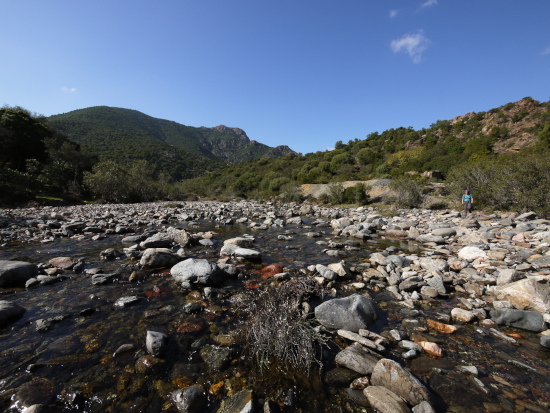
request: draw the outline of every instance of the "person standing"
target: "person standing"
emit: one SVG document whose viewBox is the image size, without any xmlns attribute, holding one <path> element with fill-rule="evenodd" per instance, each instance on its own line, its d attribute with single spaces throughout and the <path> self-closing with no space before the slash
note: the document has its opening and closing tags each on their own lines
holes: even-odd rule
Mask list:
<svg viewBox="0 0 550 413">
<path fill-rule="evenodd" d="M 467 188 L 462 196 L 462 203 L 464 210 L 464 216 L 466 216 L 470 211 L 471 213 L 472 205 L 474 200 L 473 197 L 468 189 Z"/>
</svg>

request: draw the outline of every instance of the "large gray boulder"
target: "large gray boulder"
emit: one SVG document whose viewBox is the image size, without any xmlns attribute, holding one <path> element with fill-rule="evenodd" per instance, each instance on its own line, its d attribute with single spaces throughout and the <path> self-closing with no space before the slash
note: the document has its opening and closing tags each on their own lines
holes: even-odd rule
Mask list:
<svg viewBox="0 0 550 413">
<path fill-rule="evenodd" d="M 174 242 L 171 236 L 166 233 L 156 233 L 140 243 L 140 246 L 145 249 L 150 248 L 167 248 L 171 246 Z"/>
<path fill-rule="evenodd" d="M 180 262 L 171 268 L 171 274 L 177 282 L 188 282 L 203 286 L 214 286 L 220 283 L 223 278 L 223 272 L 216 264 L 212 263 L 205 259 L 190 258 Z"/>
<path fill-rule="evenodd" d="M 358 294 L 354 294 L 348 297 L 332 299 L 321 304 L 315 308 L 315 316 L 320 324 L 329 329 L 340 329 L 357 332 L 361 329 L 368 329 L 368 326 L 375 320 L 377 316 L 373 301 L 369 297 Z"/>
<path fill-rule="evenodd" d="M 26 310 L 22 307 L 15 303 L 3 300 L 0 300 L 0 328 L 1 328 L 10 323 L 15 321 L 23 315 Z"/>
<path fill-rule="evenodd" d="M 371 383 L 375 386 L 383 386 L 399 396 L 413 406 L 417 405 L 423 401 L 431 402 L 431 394 L 421 381 L 411 373 L 396 362 L 389 359 L 381 359 L 376 365 L 371 376 Z"/>
<path fill-rule="evenodd" d="M 21 261 L 14 261 L 2 260 L 0 263 L 0 288 L 21 287 L 25 286 L 26 281 L 37 276 L 38 274 L 38 267 L 34 264 Z"/>
<path fill-rule="evenodd" d="M 506 308 L 499 309 L 490 311 L 491 319 L 500 325 L 504 325 L 522 329 L 535 332 L 540 332 L 545 330 L 545 322 L 542 314 L 535 311 L 525 311 Z"/>
</svg>

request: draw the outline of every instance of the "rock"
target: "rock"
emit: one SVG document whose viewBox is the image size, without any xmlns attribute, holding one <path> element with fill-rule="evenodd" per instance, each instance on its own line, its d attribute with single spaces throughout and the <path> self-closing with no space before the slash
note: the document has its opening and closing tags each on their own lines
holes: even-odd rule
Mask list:
<svg viewBox="0 0 550 413">
<path fill-rule="evenodd" d="M 261 258 L 261 253 L 258 251 L 251 249 L 239 247 L 234 250 L 233 255 L 240 257 L 247 260 L 260 260 Z"/>
<path fill-rule="evenodd" d="M 223 273 L 217 265 L 208 261 L 209 260 L 203 259 L 190 258 L 180 262 L 171 268 L 171 274 L 176 281 L 181 283 L 184 282 L 189 282 L 204 286 L 217 286 L 223 279 Z"/>
<path fill-rule="evenodd" d="M 371 352 L 359 344 L 352 344 L 341 351 L 336 355 L 335 360 L 336 364 L 362 374 L 367 375 L 371 374 L 376 364 L 380 359 L 380 357 L 375 355 Z"/>
<path fill-rule="evenodd" d="M 442 259 L 424 258 L 420 258 L 419 262 L 421 267 L 427 271 L 431 273 L 438 272 L 443 272 L 448 271 L 448 265 L 446 261 Z"/>
<path fill-rule="evenodd" d="M 361 329 L 368 329 L 368 327 L 377 317 L 376 311 L 372 300 L 365 295 L 354 294 L 348 297 L 332 299 L 321 304 L 315 308 L 315 316 L 320 324 L 329 329 L 339 329 L 357 332 Z"/>
<path fill-rule="evenodd" d="M 412 410 L 413 413 L 436 413 L 436 412 L 432 406 L 426 401 L 424 401 L 419 404 L 413 407 Z"/>
<path fill-rule="evenodd" d="M 2 260 L 0 263 L 0 288 L 24 287 L 27 280 L 34 278 L 38 275 L 38 267 L 34 264 L 21 261 L 12 261 Z"/>
<path fill-rule="evenodd" d="M 110 274 L 95 274 L 91 277 L 91 281 L 93 285 L 103 285 L 112 282 L 112 280 L 117 274 L 112 273 Z"/>
<path fill-rule="evenodd" d="M 49 263 L 53 266 L 60 269 L 67 270 L 73 268 L 76 263 L 72 258 L 68 257 L 57 257 L 49 260 Z"/>
<path fill-rule="evenodd" d="M 416 343 L 423 348 L 422 349 L 427 353 L 438 357 L 443 357 L 443 353 L 441 349 L 436 343 L 427 341 L 420 341 Z"/>
<path fill-rule="evenodd" d="M 545 335 L 540 337 L 540 342 L 541 346 L 548 348 L 550 348 L 550 335 Z"/>
<path fill-rule="evenodd" d="M 371 376 L 371 383 L 375 386 L 382 386 L 393 392 L 401 397 L 411 405 L 416 405 L 424 401 L 430 402 L 431 396 L 429 392 L 419 379 L 407 370 L 402 367 L 395 361 L 388 359 L 381 359 L 376 365 Z"/>
<path fill-rule="evenodd" d="M 203 411 L 206 406 L 207 398 L 205 390 L 203 386 L 199 384 L 197 384 L 178 390 L 170 394 L 170 398 L 175 406 L 178 412 L 183 413 L 193 413 Z"/>
<path fill-rule="evenodd" d="M 26 310 L 22 307 L 15 303 L 8 301 L 0 300 L 0 328 L 2 328 L 6 325 L 20 318 L 24 314 Z"/>
<path fill-rule="evenodd" d="M 244 390 L 228 398 L 223 400 L 221 405 L 217 412 L 218 413 L 252 413 L 253 411 L 254 399 L 252 390 Z"/>
<path fill-rule="evenodd" d="M 234 245 L 238 247 L 245 248 L 252 248 L 254 243 L 254 238 L 244 237 L 238 237 L 234 238 L 228 239 L 224 241 L 224 245 Z"/>
<path fill-rule="evenodd" d="M 182 229 L 178 229 L 173 227 L 169 227 L 166 231 L 168 237 L 174 242 L 182 247 L 188 246 L 189 242 L 189 235 L 186 231 Z"/>
<path fill-rule="evenodd" d="M 364 394 L 367 398 L 371 406 L 379 413 L 410 413 L 411 411 L 403 400 L 395 393 L 383 386 L 370 386 L 364 389 Z"/>
<path fill-rule="evenodd" d="M 550 277 L 546 276 L 535 276 L 504 285 L 495 287 L 491 292 L 498 300 L 511 302 L 518 310 L 531 310 L 543 313 L 550 313 Z"/>
<path fill-rule="evenodd" d="M 511 283 L 519 280 L 525 278 L 525 275 L 522 274 L 513 269 L 504 269 L 500 270 L 498 275 L 496 284 L 498 285 L 502 285 Z"/>
<path fill-rule="evenodd" d="M 338 278 L 338 274 L 327 267 L 323 265 L 319 264 L 318 263 L 315 267 L 316 271 L 324 278 L 330 281 L 335 280 Z"/>
<path fill-rule="evenodd" d="M 436 292 L 441 295 L 446 295 L 447 293 L 443 278 L 439 275 L 435 275 L 427 280 L 427 284 L 431 287 L 438 291 Z"/>
<path fill-rule="evenodd" d="M 352 276 L 350 271 L 347 267 L 343 261 L 342 262 L 329 264 L 328 268 L 338 274 L 339 277 L 343 277 L 348 279 L 353 277 Z"/>
<path fill-rule="evenodd" d="M 17 391 L 12 398 L 12 400 L 16 405 L 21 407 L 30 406 L 41 404 L 47 405 L 52 401 L 55 395 L 55 386 L 51 381 L 45 378 L 36 378 L 25 383 L 18 387 Z"/>
<path fill-rule="evenodd" d="M 146 340 L 146 346 L 147 350 L 152 356 L 157 357 L 162 356 L 165 352 L 167 336 L 163 333 L 152 331 L 147 331 Z"/>
<path fill-rule="evenodd" d="M 416 241 L 424 243 L 426 243 L 445 244 L 445 239 L 441 236 L 439 236 L 431 234 L 425 234 L 418 236 L 416 239 Z"/>
<path fill-rule="evenodd" d="M 432 232 L 433 235 L 444 237 L 448 237 L 456 235 L 456 230 L 453 228 L 437 228 L 439 229 L 434 229 Z"/>
<path fill-rule="evenodd" d="M 124 254 L 121 252 L 113 248 L 109 248 L 105 250 L 100 252 L 100 258 L 104 260 L 114 260 L 123 256 Z"/>
<path fill-rule="evenodd" d="M 531 263 L 539 268 L 550 268 L 550 255 L 545 255 L 543 256 L 537 257 L 528 260 L 530 264 Z"/>
<path fill-rule="evenodd" d="M 418 276 L 414 276 L 406 279 L 399 284 L 399 290 L 402 291 L 408 292 L 419 289 L 426 284 L 422 277 Z"/>
<path fill-rule="evenodd" d="M 453 308 L 451 311 L 451 316 L 453 320 L 458 321 L 464 323 L 468 323 L 472 321 L 475 317 L 475 315 L 470 311 L 459 308 Z"/>
<path fill-rule="evenodd" d="M 119 298 L 115 301 L 114 305 L 117 307 L 126 307 L 131 305 L 139 301 L 140 301 L 140 297 L 136 296 L 127 296 Z"/>
<path fill-rule="evenodd" d="M 149 248 L 144 251 L 140 260 L 140 264 L 142 267 L 155 268 L 165 268 L 174 266 L 177 263 L 183 260 L 183 257 L 177 254 L 166 248 Z"/>
<path fill-rule="evenodd" d="M 472 261 L 478 258 L 484 258 L 486 257 L 486 253 L 478 247 L 472 246 L 468 246 L 463 248 L 458 252 L 458 257 L 465 260 Z"/>
<path fill-rule="evenodd" d="M 210 371 L 216 372 L 220 372 L 224 370 L 229 366 L 233 352 L 232 348 L 224 347 L 209 346 L 205 346 L 200 349 L 200 354 L 202 358 L 208 366 Z"/>
<path fill-rule="evenodd" d="M 174 242 L 171 236 L 166 233 L 156 233 L 146 239 L 140 243 L 140 247 L 145 249 L 150 248 L 167 248 L 171 247 Z"/>
<path fill-rule="evenodd" d="M 446 334 L 450 334 L 454 333 L 457 329 L 457 327 L 452 325 L 442 323 L 434 320 L 428 319 L 427 318 L 426 323 L 428 327 L 429 328 L 438 332 Z"/>
<path fill-rule="evenodd" d="M 525 311 L 505 308 L 505 309 L 494 310 L 490 311 L 491 319 L 500 325 L 504 325 L 522 329 L 535 332 L 540 332 L 545 330 L 545 322 L 543 316 L 539 312 L 533 311 Z"/>
</svg>

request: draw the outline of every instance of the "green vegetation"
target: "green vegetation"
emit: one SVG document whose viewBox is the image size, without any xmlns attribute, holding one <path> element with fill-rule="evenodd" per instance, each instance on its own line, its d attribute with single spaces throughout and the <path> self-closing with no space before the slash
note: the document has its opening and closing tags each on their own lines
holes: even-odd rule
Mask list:
<svg viewBox="0 0 550 413">
<path fill-rule="evenodd" d="M 302 184 L 330 184 L 330 191 L 319 199 L 321 203 L 362 205 L 371 201 L 363 184 L 344 188 L 342 181 L 365 181 L 376 178 L 392 178 L 395 197 L 392 202 L 401 207 L 419 207 L 424 201 L 423 180 L 415 178 L 422 172 L 437 170 L 456 195 L 466 186 L 476 193 L 477 205 L 512 210 L 533 209 L 548 217 L 548 206 L 544 194 L 548 192 L 548 156 L 550 149 L 550 102 L 543 103 L 527 98 L 486 112 L 472 113 L 451 120 L 441 120 L 422 130 L 403 127 L 369 134 L 365 140 L 337 141 L 334 150 L 311 153 L 304 155 L 291 152 L 283 156 L 270 158 L 265 155 L 276 151 L 249 140 L 241 130 L 221 126 L 214 128 L 194 128 L 146 116 L 136 111 L 104 107 L 91 108 L 49 118 L 33 115 L 21 108 L 3 108 L 0 114 L 0 176 L 3 201 L 24 201 L 43 194 L 75 200 L 86 199 L 114 202 L 133 202 L 168 199 L 176 200 L 188 196 L 222 199 L 242 198 L 277 199 L 286 202 L 302 202 Z M 228 162 L 239 162 L 245 158 L 249 161 L 226 166 Z"/>
</svg>

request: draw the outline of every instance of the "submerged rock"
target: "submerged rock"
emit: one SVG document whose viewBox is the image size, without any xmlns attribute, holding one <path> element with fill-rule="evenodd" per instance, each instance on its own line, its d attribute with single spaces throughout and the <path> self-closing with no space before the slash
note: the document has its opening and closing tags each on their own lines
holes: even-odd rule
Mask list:
<svg viewBox="0 0 550 413">
<path fill-rule="evenodd" d="M 0 263 L 0 288 L 19 287 L 24 287 L 27 280 L 34 278 L 38 275 L 38 267 L 34 264 L 21 261 L 10 261 L 2 260 Z"/>
</svg>

